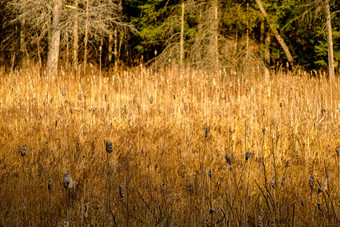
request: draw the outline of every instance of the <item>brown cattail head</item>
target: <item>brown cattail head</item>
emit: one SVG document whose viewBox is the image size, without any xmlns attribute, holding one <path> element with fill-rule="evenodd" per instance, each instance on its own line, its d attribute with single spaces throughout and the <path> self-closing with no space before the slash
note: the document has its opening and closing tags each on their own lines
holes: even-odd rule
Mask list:
<svg viewBox="0 0 340 227">
<path fill-rule="evenodd" d="M 318 194 L 322 193 L 324 191 L 322 187 L 320 185 L 318 188 Z"/>
<path fill-rule="evenodd" d="M 245 155 L 245 159 L 246 161 L 250 158 L 252 153 L 248 150 Z"/>
<path fill-rule="evenodd" d="M 340 146 L 336 147 L 337 158 L 338 157 L 339 159 L 340 151 Z"/>
<path fill-rule="evenodd" d="M 226 153 L 225 158 L 226 160 L 228 165 L 231 166 L 231 155 L 227 154 Z"/>
<path fill-rule="evenodd" d="M 51 177 L 48 182 L 48 190 L 52 190 L 53 179 Z"/>
<path fill-rule="evenodd" d="M 311 175 L 309 178 L 309 186 L 311 190 L 314 190 L 314 185 L 315 181 L 314 176 Z"/>
<path fill-rule="evenodd" d="M 105 141 L 106 151 L 108 153 L 112 153 L 112 142 L 108 141 Z"/>
<path fill-rule="evenodd" d="M 207 138 L 208 137 L 209 127 L 206 127 L 205 132 L 205 138 Z"/>
<path fill-rule="evenodd" d="M 120 198 L 123 202 L 125 199 L 124 184 L 123 186 L 122 182 L 119 186 L 119 192 Z"/>
<path fill-rule="evenodd" d="M 164 191 L 166 188 L 166 183 L 164 182 L 162 182 L 161 187 Z"/>
<path fill-rule="evenodd" d="M 285 174 L 282 178 L 282 182 L 281 183 L 282 187 L 285 187 L 285 178 L 286 180 Z"/>
<path fill-rule="evenodd" d="M 257 226 L 262 227 L 263 227 L 263 221 L 261 216 L 259 215 L 257 219 Z"/>
<path fill-rule="evenodd" d="M 211 180 L 212 177 L 212 171 L 213 170 L 209 169 L 208 175 Z"/>
<path fill-rule="evenodd" d="M 265 135 L 267 128 L 265 127 L 263 127 L 262 130 L 263 135 Z"/>
<path fill-rule="evenodd" d="M 64 174 L 63 179 L 63 183 L 64 187 L 66 190 L 71 189 L 75 189 L 76 182 L 75 182 L 69 174 L 67 170 Z"/>
<path fill-rule="evenodd" d="M 24 146 L 20 148 L 20 153 L 23 158 L 26 154 L 26 147 Z"/>
<path fill-rule="evenodd" d="M 322 212 L 323 212 L 324 208 L 322 204 L 319 202 L 317 202 L 317 206 L 319 211 Z"/>
<path fill-rule="evenodd" d="M 304 206 L 305 205 L 305 201 L 303 200 L 301 200 L 300 204 L 301 202 L 301 206 Z"/>
</svg>

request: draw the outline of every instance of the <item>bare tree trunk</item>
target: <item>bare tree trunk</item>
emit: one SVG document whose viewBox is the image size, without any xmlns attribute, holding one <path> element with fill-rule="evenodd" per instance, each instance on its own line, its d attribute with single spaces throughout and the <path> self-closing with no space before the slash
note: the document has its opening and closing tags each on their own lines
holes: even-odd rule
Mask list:
<svg viewBox="0 0 340 227">
<path fill-rule="evenodd" d="M 219 36 L 218 29 L 218 20 L 219 22 L 218 13 L 218 0 L 213 0 L 213 10 L 214 16 L 212 30 L 213 28 L 213 52 L 214 66 L 214 70 L 217 71 L 219 70 L 219 60 L 218 43 L 218 34 Z"/>
<path fill-rule="evenodd" d="M 111 34 L 109 34 L 109 38 L 108 51 L 108 63 L 111 64 L 112 62 L 112 57 L 113 41 L 113 35 Z"/>
<path fill-rule="evenodd" d="M 117 68 L 118 62 L 119 61 L 118 56 L 118 32 L 116 28 L 114 31 L 114 50 L 115 64 L 115 68 Z"/>
<path fill-rule="evenodd" d="M 333 48 L 332 31 L 331 20 L 330 11 L 329 0 L 325 0 L 324 3 L 324 8 L 326 16 L 327 33 L 328 51 L 328 61 L 329 75 L 329 79 L 331 85 L 333 83 L 335 78 L 334 73 L 334 59 Z"/>
<path fill-rule="evenodd" d="M 87 52 L 88 36 L 88 28 L 89 12 L 89 0 L 86 0 L 86 16 L 85 29 L 84 48 L 84 73 L 86 73 L 87 57 Z"/>
<path fill-rule="evenodd" d="M 78 7 L 79 3 L 78 0 L 75 0 L 74 4 L 75 4 L 74 20 L 73 33 L 73 67 L 76 67 L 78 63 L 78 32 L 79 12 Z"/>
<path fill-rule="evenodd" d="M 269 47 L 271 43 L 271 36 L 269 32 L 266 35 L 265 39 L 264 43 L 265 41 L 264 56 L 264 57 L 266 64 L 270 65 L 270 49 Z"/>
<path fill-rule="evenodd" d="M 57 73 L 58 69 L 59 52 L 60 40 L 60 31 L 59 22 L 60 14 L 62 6 L 62 0 L 54 0 L 53 3 L 53 17 L 52 28 L 51 41 L 48 53 L 47 65 L 47 69 L 48 75 L 52 75 Z"/>
<path fill-rule="evenodd" d="M 103 38 L 101 38 L 99 49 L 99 63 L 100 75 L 101 77 L 102 63 L 102 56 L 103 42 Z"/>
<path fill-rule="evenodd" d="M 180 42 L 180 65 L 181 69 L 183 67 L 184 55 L 184 15 L 185 5 L 183 0 L 182 4 L 181 21 L 181 25 Z"/>
<path fill-rule="evenodd" d="M 274 35 L 284 51 L 288 61 L 292 67 L 293 65 L 293 58 L 290 52 L 288 47 L 285 43 L 283 39 L 280 35 L 277 30 L 272 24 L 267 13 L 266 12 L 261 1 L 262 0 L 255 0 L 266 20 L 269 25 L 270 28 Z"/>
</svg>

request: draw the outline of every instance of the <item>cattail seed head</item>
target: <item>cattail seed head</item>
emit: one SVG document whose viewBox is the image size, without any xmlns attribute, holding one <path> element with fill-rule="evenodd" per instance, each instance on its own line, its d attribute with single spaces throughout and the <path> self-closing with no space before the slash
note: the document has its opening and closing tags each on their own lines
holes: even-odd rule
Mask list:
<svg viewBox="0 0 340 227">
<path fill-rule="evenodd" d="M 23 158 L 26 154 L 26 148 L 24 145 L 22 148 L 21 146 L 20 153 Z"/>
<path fill-rule="evenodd" d="M 123 202 L 125 199 L 124 184 L 123 186 L 122 182 L 119 186 L 119 192 L 120 198 Z"/>
<path fill-rule="evenodd" d="M 106 151 L 108 153 L 112 153 L 112 142 L 108 141 L 105 141 Z"/>
<path fill-rule="evenodd" d="M 205 132 L 205 138 L 207 138 L 208 137 L 209 127 L 206 127 Z"/>
<path fill-rule="evenodd" d="M 246 161 L 250 158 L 252 153 L 248 150 L 245 155 L 245 159 Z"/>
<path fill-rule="evenodd" d="M 324 191 L 322 187 L 320 185 L 318 188 L 318 194 L 322 193 Z"/>
<path fill-rule="evenodd" d="M 106 102 L 108 99 L 108 94 L 105 94 L 104 98 Z"/>
<path fill-rule="evenodd" d="M 52 190 L 53 179 L 51 177 L 48 182 L 48 190 Z"/>
<path fill-rule="evenodd" d="M 286 180 L 285 174 L 282 178 L 282 182 L 281 183 L 282 187 L 285 187 L 285 178 Z"/>
<path fill-rule="evenodd" d="M 212 177 L 212 171 L 213 170 L 209 169 L 208 175 L 211 180 Z"/>
<path fill-rule="evenodd" d="M 267 128 L 265 127 L 263 127 L 262 130 L 263 135 L 265 135 Z"/>
<path fill-rule="evenodd" d="M 74 189 L 76 184 L 76 183 L 69 174 L 67 170 L 64 174 L 63 179 L 63 183 L 64 187 L 66 190 L 70 189 Z"/>
<path fill-rule="evenodd" d="M 164 191 L 166 188 L 166 183 L 164 182 L 162 182 L 161 186 Z"/>
<path fill-rule="evenodd" d="M 302 199 L 300 203 L 302 207 L 303 206 L 305 205 L 305 201 L 303 200 Z"/>
<path fill-rule="evenodd" d="M 319 211 L 322 212 L 323 212 L 324 208 L 322 204 L 319 202 L 317 202 L 317 206 Z"/>
<path fill-rule="evenodd" d="M 225 158 L 226 160 L 228 165 L 231 166 L 231 155 L 227 154 L 226 153 Z"/>
<path fill-rule="evenodd" d="M 336 152 L 339 159 L 340 151 L 340 146 L 338 146 L 337 148 L 336 146 Z"/>
<path fill-rule="evenodd" d="M 213 214 L 214 213 L 214 209 L 212 207 L 209 212 L 211 213 L 209 214 Z"/>
<path fill-rule="evenodd" d="M 61 94 L 62 92 L 62 96 L 65 96 L 67 93 L 67 89 L 65 88 L 63 88 Z"/>
<path fill-rule="evenodd" d="M 309 178 L 309 186 L 311 190 L 314 190 L 314 183 L 315 181 L 314 176 L 311 175 Z"/>
<path fill-rule="evenodd" d="M 263 221 L 261 216 L 259 215 L 257 218 L 257 226 L 262 227 L 263 227 Z"/>
</svg>

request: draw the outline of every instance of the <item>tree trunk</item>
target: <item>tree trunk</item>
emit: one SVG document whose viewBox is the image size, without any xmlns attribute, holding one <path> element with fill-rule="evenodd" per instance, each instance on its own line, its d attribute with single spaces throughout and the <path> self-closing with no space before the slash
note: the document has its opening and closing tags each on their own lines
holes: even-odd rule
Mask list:
<svg viewBox="0 0 340 227">
<path fill-rule="evenodd" d="M 181 69 L 183 67 L 184 55 L 184 15 L 185 5 L 183 0 L 182 4 L 181 21 L 181 25 L 180 42 L 180 65 Z"/>
<path fill-rule="evenodd" d="M 265 63 L 268 65 L 270 65 L 270 49 L 269 47 L 271 43 L 271 36 L 269 32 L 266 35 L 265 40 L 264 55 Z"/>
<path fill-rule="evenodd" d="M 73 67 L 76 67 L 78 63 L 78 28 L 79 14 L 78 7 L 79 3 L 78 0 L 75 0 L 74 4 L 75 4 L 74 20 L 73 33 Z"/>
<path fill-rule="evenodd" d="M 115 65 L 116 70 L 117 68 L 119 59 L 118 58 L 118 32 L 116 28 L 114 31 L 114 49 Z"/>
<path fill-rule="evenodd" d="M 214 66 L 214 70 L 217 71 L 219 70 L 219 60 L 218 43 L 218 34 L 219 36 L 218 29 L 218 24 L 219 20 L 218 15 L 218 0 L 213 0 L 213 10 L 214 16 L 212 28 L 213 30 L 213 51 L 213 55 L 214 63 L 213 61 Z"/>
<path fill-rule="evenodd" d="M 328 51 L 328 61 L 329 75 L 329 79 L 331 85 L 334 81 L 334 55 L 333 50 L 332 31 L 331 20 L 330 11 L 329 0 L 325 0 L 324 3 L 324 8 L 326 16 L 327 33 Z"/>
<path fill-rule="evenodd" d="M 289 62 L 291 67 L 293 66 L 293 58 L 290 52 L 288 47 L 285 43 L 283 39 L 280 35 L 277 30 L 272 24 L 269 17 L 264 8 L 262 4 L 261 0 L 255 0 L 266 20 L 269 25 L 270 28 L 274 35 L 284 51 L 288 61 Z"/>
<path fill-rule="evenodd" d="M 108 60 L 109 66 L 112 62 L 112 57 L 113 41 L 113 35 L 111 34 L 109 34 L 109 38 L 108 51 Z"/>
<path fill-rule="evenodd" d="M 47 71 L 48 75 L 52 75 L 57 73 L 58 69 L 59 52 L 60 40 L 60 31 L 59 22 L 60 14 L 62 7 L 62 0 L 54 0 L 53 3 L 53 16 L 52 29 L 50 47 L 49 47 L 47 63 Z"/>
<path fill-rule="evenodd" d="M 88 23 L 89 17 L 89 0 L 86 0 L 86 15 L 85 30 L 84 47 L 84 73 L 86 73 L 87 57 L 87 52 L 88 36 L 88 25 L 89 21 Z"/>
</svg>

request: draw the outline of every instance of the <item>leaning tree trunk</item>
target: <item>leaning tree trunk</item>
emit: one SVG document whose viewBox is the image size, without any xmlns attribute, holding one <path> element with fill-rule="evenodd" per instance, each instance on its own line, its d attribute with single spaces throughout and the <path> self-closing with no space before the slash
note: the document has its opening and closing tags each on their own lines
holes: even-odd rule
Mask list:
<svg viewBox="0 0 340 227">
<path fill-rule="evenodd" d="M 329 75 L 329 79 L 331 85 L 334 81 L 334 59 L 333 50 L 332 31 L 331 20 L 330 11 L 329 0 L 325 0 L 324 3 L 324 8 L 326 16 L 327 33 L 328 51 L 328 61 Z"/>
<path fill-rule="evenodd" d="M 52 75 L 57 73 L 58 69 L 59 52 L 60 40 L 60 30 L 59 23 L 60 15 L 62 7 L 62 0 L 54 0 L 53 3 L 54 4 L 53 9 L 53 16 L 52 29 L 51 40 L 49 49 L 48 53 L 47 66 L 47 71 L 48 75 Z"/>
<path fill-rule="evenodd" d="M 273 26 L 268 15 L 265 10 L 261 1 L 262 0 L 255 0 L 266 20 L 269 25 L 270 28 L 274 35 L 284 51 L 288 61 L 292 67 L 293 65 L 293 58 L 290 52 L 288 47 L 285 43 L 283 39 L 280 35 L 276 28 Z"/>
<path fill-rule="evenodd" d="M 74 2 L 75 6 L 74 13 L 74 17 L 73 34 L 73 66 L 75 69 L 78 64 L 78 27 L 79 15 L 78 4 L 79 6 L 78 0 L 75 0 Z"/>
<path fill-rule="evenodd" d="M 212 52 L 213 58 L 214 70 L 216 73 L 219 69 L 219 62 L 218 43 L 218 34 L 219 36 L 218 29 L 218 20 L 219 22 L 218 13 L 218 0 L 213 0 L 212 7 L 214 18 L 213 16 L 212 30 L 213 34 L 212 41 L 212 48 L 213 54 Z"/>
<path fill-rule="evenodd" d="M 181 24 L 180 41 L 180 67 L 183 68 L 184 54 L 184 18 L 185 4 L 183 0 L 182 4 L 181 9 L 182 7 L 181 16 Z"/>
</svg>

